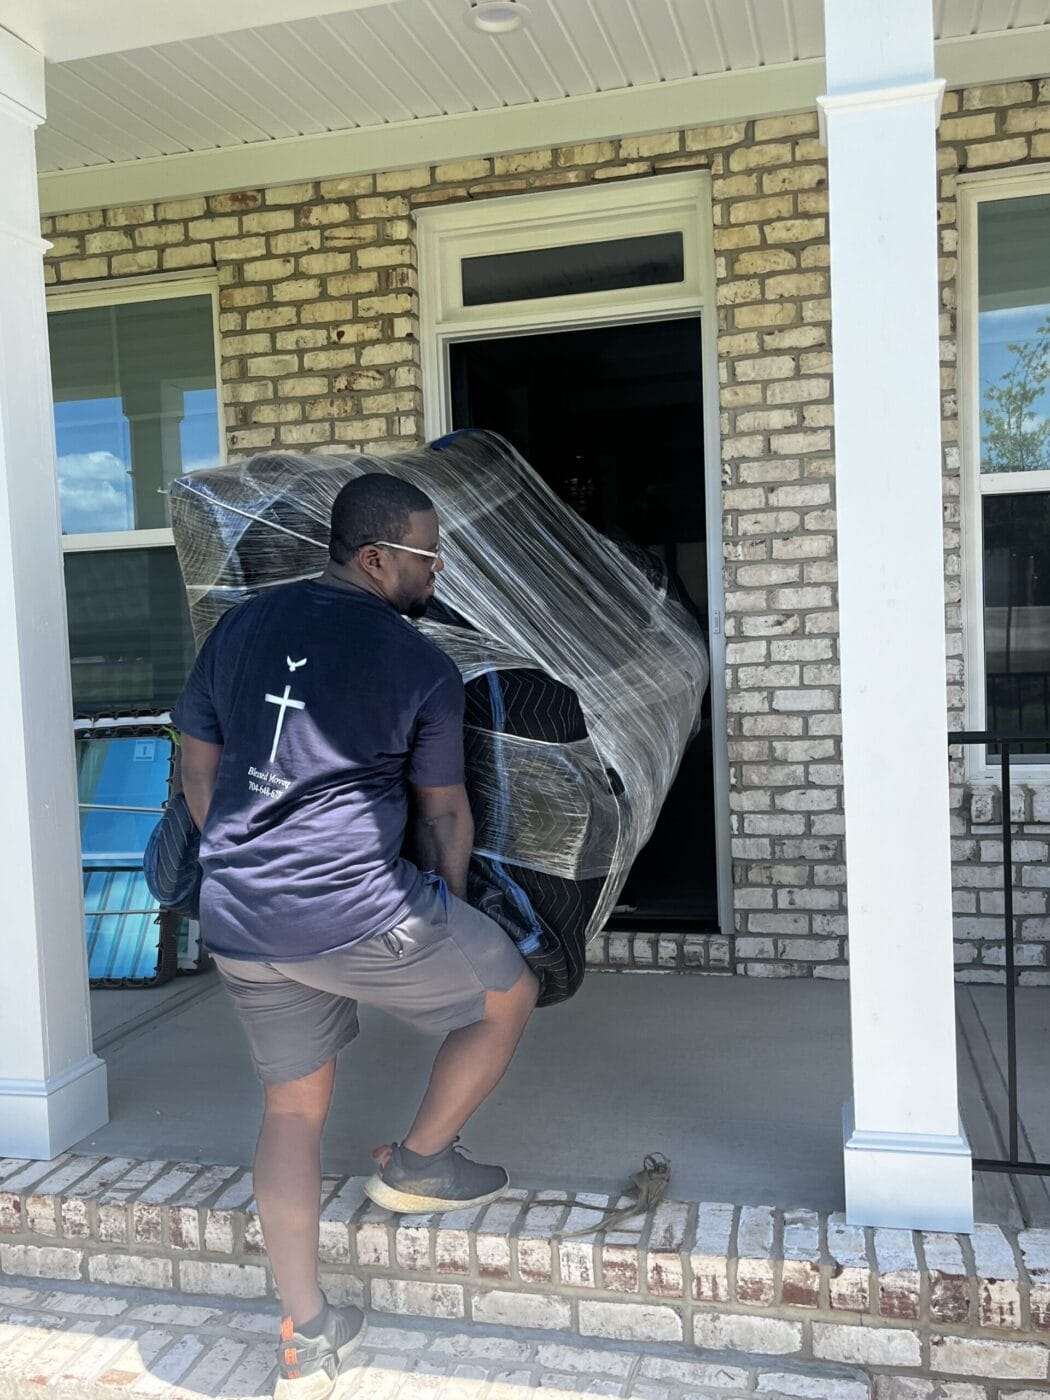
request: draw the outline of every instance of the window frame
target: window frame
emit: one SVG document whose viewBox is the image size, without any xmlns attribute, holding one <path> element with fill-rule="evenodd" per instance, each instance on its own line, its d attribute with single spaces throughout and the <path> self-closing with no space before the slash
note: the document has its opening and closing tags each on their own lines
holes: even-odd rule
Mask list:
<svg viewBox="0 0 1050 1400">
<path fill-rule="evenodd" d="M 707 186 L 694 172 L 681 172 L 646 181 L 633 181 L 530 192 L 524 200 L 517 195 L 462 205 L 429 206 L 413 211 L 419 237 L 420 286 L 427 290 L 421 301 L 421 334 L 455 328 L 461 336 L 480 336 L 509 322 L 522 331 L 583 324 L 588 319 L 652 319 L 679 309 L 685 315 L 707 299 L 704 238 L 697 210 Z M 463 304 L 461 263 L 470 257 L 534 251 L 671 233 L 682 235 L 684 277 L 681 282 L 645 284 L 631 288 L 570 293 L 468 306 Z"/>
<path fill-rule="evenodd" d="M 47 313 L 59 312 L 109 306 L 207 296 L 211 300 L 220 467 L 228 462 L 224 412 L 218 280 L 216 274 L 206 275 L 195 269 L 185 273 L 166 274 L 157 278 L 111 279 L 104 282 L 86 283 L 76 287 L 59 286 L 47 289 Z M 60 535 L 63 553 L 121 549 L 174 547 L 173 530 L 169 527 Z"/>
<path fill-rule="evenodd" d="M 983 508 L 984 496 L 1050 492 L 1050 470 L 981 474 L 978 248 L 978 212 L 983 203 L 1050 194 L 1050 163 L 1041 163 L 1018 171 L 959 176 L 958 195 L 959 240 L 958 263 L 957 386 L 961 487 L 962 545 L 962 621 L 965 676 L 965 726 L 972 730 L 984 730 L 987 719 L 986 670 L 984 627 Z M 964 777 L 973 785 L 998 787 L 1002 775 L 999 763 L 989 763 L 986 746 L 967 746 Z M 1029 785 L 1050 786 L 1050 761 L 1033 763 L 1016 754 L 1010 763 L 1013 779 Z"/>
</svg>

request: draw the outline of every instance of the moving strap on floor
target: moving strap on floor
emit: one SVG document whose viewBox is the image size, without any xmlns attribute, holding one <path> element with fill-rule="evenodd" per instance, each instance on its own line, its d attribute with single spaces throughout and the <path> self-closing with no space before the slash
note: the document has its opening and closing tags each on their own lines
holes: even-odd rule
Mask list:
<svg viewBox="0 0 1050 1400">
<path fill-rule="evenodd" d="M 632 1175 L 629 1190 L 636 1192 L 636 1199 L 630 1206 L 608 1210 L 598 1222 L 573 1231 L 556 1231 L 553 1238 L 565 1239 L 592 1234 L 618 1224 L 638 1214 L 647 1213 L 655 1208 L 665 1194 L 671 1178 L 671 1162 L 663 1153 L 655 1152 L 646 1155 L 642 1169 Z M 568 1204 L 587 1209 L 595 1209 L 592 1203 L 578 1200 L 571 1200 Z"/>
</svg>

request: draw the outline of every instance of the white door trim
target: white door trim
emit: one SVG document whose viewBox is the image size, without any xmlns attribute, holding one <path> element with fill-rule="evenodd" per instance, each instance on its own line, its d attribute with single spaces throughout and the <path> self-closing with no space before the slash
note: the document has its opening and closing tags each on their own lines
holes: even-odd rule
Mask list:
<svg viewBox="0 0 1050 1400">
<path fill-rule="evenodd" d="M 425 433 L 429 441 L 452 429 L 448 348 L 453 342 L 700 316 L 707 556 L 718 915 L 722 934 L 732 934 L 733 914 L 725 664 L 723 550 L 715 281 L 710 176 L 693 172 L 601 187 L 573 188 L 421 210 L 416 213 L 420 278 L 420 331 Z M 684 283 L 564 296 L 463 308 L 458 262 L 464 257 L 681 230 L 686 254 Z"/>
</svg>

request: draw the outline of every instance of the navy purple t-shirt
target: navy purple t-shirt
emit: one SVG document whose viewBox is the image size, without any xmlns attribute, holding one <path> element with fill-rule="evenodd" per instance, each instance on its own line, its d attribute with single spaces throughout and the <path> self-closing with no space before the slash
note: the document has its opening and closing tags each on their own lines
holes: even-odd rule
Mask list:
<svg viewBox="0 0 1050 1400">
<path fill-rule="evenodd" d="M 174 724 L 186 734 L 224 747 L 202 841 L 201 933 L 209 949 L 223 956 L 268 961 L 302 959 L 384 933 L 403 917 L 419 891 L 422 875 L 400 854 L 408 816 L 408 785 L 437 788 L 463 782 L 463 685 L 457 666 L 382 599 L 350 585 L 303 581 L 271 589 L 226 612 L 207 639 L 172 715 Z"/>
</svg>

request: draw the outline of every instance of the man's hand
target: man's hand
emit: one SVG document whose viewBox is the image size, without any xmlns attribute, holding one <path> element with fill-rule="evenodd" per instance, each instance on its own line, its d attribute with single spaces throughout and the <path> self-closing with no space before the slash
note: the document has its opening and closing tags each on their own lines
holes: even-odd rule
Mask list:
<svg viewBox="0 0 1050 1400">
<path fill-rule="evenodd" d="M 223 752 L 223 746 L 214 744 L 183 734 L 181 746 L 181 778 L 183 790 L 191 815 L 198 829 L 202 831 L 213 796 L 217 775 Z"/>
<path fill-rule="evenodd" d="M 474 834 L 474 825 L 465 786 L 461 785 L 436 788 L 414 787 L 416 852 L 422 869 L 432 869 L 443 878 L 452 894 L 462 899 L 466 899 L 466 880 Z"/>
</svg>

